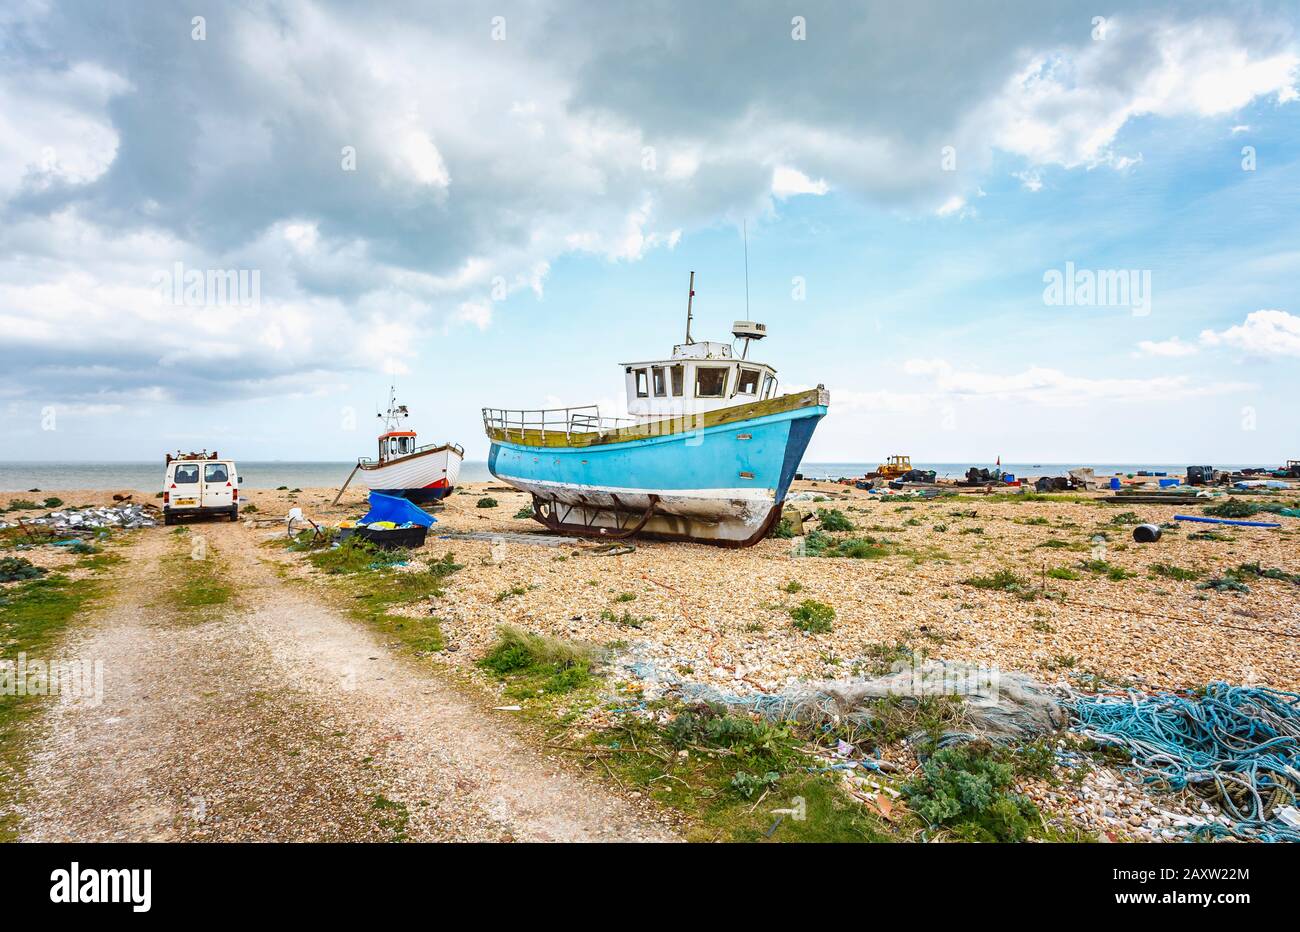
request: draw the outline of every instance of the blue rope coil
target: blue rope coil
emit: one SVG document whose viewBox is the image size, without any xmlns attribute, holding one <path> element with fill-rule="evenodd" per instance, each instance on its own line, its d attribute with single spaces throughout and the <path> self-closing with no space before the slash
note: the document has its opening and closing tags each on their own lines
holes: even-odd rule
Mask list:
<svg viewBox="0 0 1300 932">
<path fill-rule="evenodd" d="M 1212 683 L 1199 695 L 1163 693 L 1148 695 L 1132 691 L 1125 697 L 1077 696 L 1073 704 L 1078 722 L 1074 730 L 1098 742 L 1125 748 L 1132 756 L 1133 766 L 1146 783 L 1162 783 L 1175 790 L 1189 789 L 1215 797 L 1234 824 L 1230 827 L 1208 822 L 1193 833 L 1272 841 L 1300 842 L 1300 831 L 1284 823 L 1276 814 L 1283 806 L 1294 806 L 1300 794 L 1300 695 L 1268 688 Z"/>
</svg>

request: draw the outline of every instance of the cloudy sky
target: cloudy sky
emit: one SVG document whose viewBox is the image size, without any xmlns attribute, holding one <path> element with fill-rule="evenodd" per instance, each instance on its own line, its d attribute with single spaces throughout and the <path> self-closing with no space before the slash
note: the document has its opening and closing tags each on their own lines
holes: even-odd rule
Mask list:
<svg viewBox="0 0 1300 932">
<path fill-rule="evenodd" d="M 0 459 L 152 460 L 169 448 L 214 446 L 244 459 L 348 459 L 372 449 L 375 410 L 393 379 L 423 437 L 461 441 L 472 459 L 485 456 L 479 407 L 622 402 L 619 361 L 665 355 L 682 334 L 687 273 L 697 271 L 696 336 L 726 339 L 733 319 L 747 316 L 742 224 L 749 230 L 749 315 L 770 326 L 762 351 L 789 389 L 825 383 L 833 402 L 807 459 L 860 462 L 903 451 L 922 461 L 1270 462 L 1300 455 L 1300 18 L 1291 2 L 1130 4 L 972 3 L 448 3 L 61 3 L 9 0 L 0 11 Z M 242 271 L 249 287 L 233 295 L 184 283 Z"/>
</svg>

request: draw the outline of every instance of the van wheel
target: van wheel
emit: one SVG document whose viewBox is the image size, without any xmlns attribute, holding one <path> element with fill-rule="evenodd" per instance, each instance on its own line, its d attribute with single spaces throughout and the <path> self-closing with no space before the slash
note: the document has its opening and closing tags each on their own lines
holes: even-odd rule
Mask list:
<svg viewBox="0 0 1300 932">
<path fill-rule="evenodd" d="M 164 526 L 170 526 L 174 524 L 174 518 L 169 514 L 164 514 L 163 520 Z"/>
<path fill-rule="evenodd" d="M 232 522 L 238 522 L 238 511 L 237 507 L 232 509 L 230 514 L 230 518 Z"/>
</svg>

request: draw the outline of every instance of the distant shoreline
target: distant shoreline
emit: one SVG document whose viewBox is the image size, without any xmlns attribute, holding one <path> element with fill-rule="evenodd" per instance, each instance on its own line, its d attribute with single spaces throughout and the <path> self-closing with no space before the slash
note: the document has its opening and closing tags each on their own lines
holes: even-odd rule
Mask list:
<svg viewBox="0 0 1300 932">
<path fill-rule="evenodd" d="M 0 461 L 0 493 L 70 490 L 100 490 L 154 492 L 161 488 L 163 465 L 161 460 L 82 463 L 30 461 Z M 355 463 L 351 461 L 240 461 L 239 468 L 245 490 L 273 490 L 279 488 L 336 488 L 344 482 Z M 1001 466 L 1002 471 L 1021 478 L 1066 475 L 1071 468 L 1093 468 L 1098 476 L 1143 472 L 1162 473 L 1181 479 L 1189 463 L 1006 463 Z M 877 467 L 875 462 L 806 462 L 800 465 L 798 472 L 808 479 L 832 479 L 861 476 Z M 994 463 L 974 461 L 943 463 L 914 460 L 914 469 L 934 469 L 940 478 L 961 478 L 970 467 L 997 469 Z M 462 466 L 461 483 L 494 482 L 485 461 L 466 460 Z M 1236 469 L 1253 466 L 1274 466 L 1279 464 L 1207 462 L 1218 469 Z"/>
</svg>

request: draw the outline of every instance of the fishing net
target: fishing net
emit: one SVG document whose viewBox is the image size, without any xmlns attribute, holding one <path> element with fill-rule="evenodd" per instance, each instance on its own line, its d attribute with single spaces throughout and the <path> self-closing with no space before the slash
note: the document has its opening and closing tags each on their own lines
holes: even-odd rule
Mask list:
<svg viewBox="0 0 1300 932">
<path fill-rule="evenodd" d="M 1199 695 L 1129 693 L 1123 697 L 1075 696 L 1073 703 L 1077 732 L 1100 743 L 1122 747 L 1132 755 L 1133 767 L 1147 783 L 1161 783 L 1175 790 L 1188 789 L 1215 801 L 1234 822 L 1231 827 L 1210 823 L 1200 827 L 1197 832 L 1268 841 L 1300 841 L 1294 808 L 1300 791 L 1300 695 L 1266 688 L 1212 683 Z"/>
<path fill-rule="evenodd" d="M 944 733 L 941 743 L 980 738 L 1002 742 L 1027 739 L 1066 727 L 1069 719 L 1058 698 L 1028 675 L 968 664 L 932 660 L 899 666 L 887 675 L 866 679 L 849 679 L 802 683 L 777 693 L 734 693 L 708 684 L 687 682 L 671 677 L 664 689 L 690 702 L 704 702 L 761 716 L 770 720 L 786 720 L 809 724 L 844 721 L 870 725 L 878 702 L 889 699 L 905 702 L 919 702 L 926 697 L 957 696 L 963 700 L 959 727 Z"/>
</svg>

